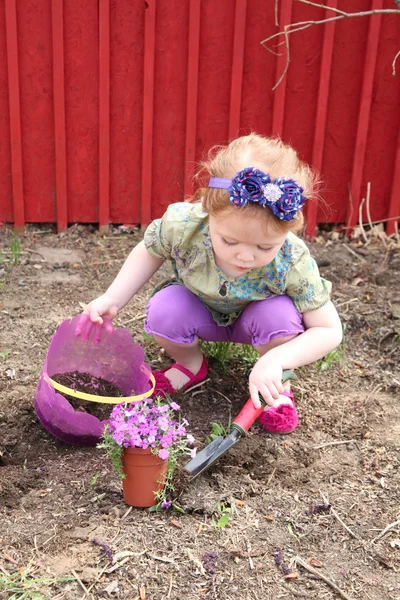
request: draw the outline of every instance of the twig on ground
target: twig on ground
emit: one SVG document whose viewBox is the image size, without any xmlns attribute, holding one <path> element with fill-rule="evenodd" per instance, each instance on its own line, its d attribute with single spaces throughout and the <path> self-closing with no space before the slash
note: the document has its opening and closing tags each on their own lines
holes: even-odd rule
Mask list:
<svg viewBox="0 0 400 600">
<path fill-rule="evenodd" d="M 336 304 L 335 303 L 336 308 L 347 305 L 350 303 L 354 302 L 359 300 L 359 298 L 354 298 L 347 301 Z M 376 312 L 375 310 L 374 312 Z"/>
<path fill-rule="evenodd" d="M 77 574 L 74 570 L 71 570 L 71 572 L 83 590 L 84 590 L 86 596 L 93 597 L 92 595 L 83 583 Z"/>
<path fill-rule="evenodd" d="M 265 486 L 267 489 L 274 476 L 277 469 L 276 467 L 275 467 L 269 477 L 266 483 L 266 486 Z"/>
<path fill-rule="evenodd" d="M 173 581 L 172 574 L 170 574 L 170 580 L 169 587 L 167 595 L 167 598 L 170 598 L 172 590 Z"/>
<path fill-rule="evenodd" d="M 400 520 L 398 520 L 390 524 L 383 530 L 380 533 L 377 537 L 373 539 L 371 543 L 373 543 L 381 538 L 388 532 L 395 527 L 399 526 L 400 524 Z"/>
<path fill-rule="evenodd" d="M 141 320 L 146 317 L 146 313 L 142 313 L 128 320 L 123 322 L 123 326 L 125 326 L 128 324 Z"/>
<path fill-rule="evenodd" d="M 362 199 L 359 206 L 359 221 L 358 225 L 360 229 L 362 237 L 366 245 L 369 244 L 370 241 L 366 235 L 363 225 L 362 214 L 363 207 L 365 202 L 365 198 L 362 198 Z"/>
<path fill-rule="evenodd" d="M 185 548 L 184 551 L 190 560 L 194 563 L 201 573 L 202 575 L 206 575 L 206 572 L 203 565 L 199 559 L 195 557 L 189 549 Z"/>
<path fill-rule="evenodd" d="M 323 581 L 334 590 L 343 598 L 346 600 L 354 600 L 349 596 L 348 596 L 346 592 L 342 591 L 336 584 L 324 575 L 319 571 L 308 564 L 305 560 L 298 556 L 295 556 L 294 559 L 295 563 L 300 565 L 306 570 L 313 574 L 314 576 Z"/>
<path fill-rule="evenodd" d="M 98 575 L 94 582 L 89 586 L 88 590 L 89 594 L 90 592 L 94 586 L 98 583 L 106 569 L 107 569 L 109 565 L 107 562 L 106 566 L 104 566 L 100 573 Z M 87 594 L 86 593 L 82 596 L 81 600 L 84 600 Z"/>
<path fill-rule="evenodd" d="M 339 515 L 331 505 L 330 511 L 334 516 L 337 520 L 343 527 L 351 536 L 352 537 L 356 539 L 361 540 L 361 538 L 350 529 L 343 521 Z M 320 494 L 326 504 L 330 504 L 326 496 L 320 491 Z"/>
<path fill-rule="evenodd" d="M 134 507 L 130 506 L 121 518 L 121 522 L 122 521 L 129 515 L 133 508 Z"/>
<path fill-rule="evenodd" d="M 358 441 L 354 439 L 350 439 L 348 440 L 344 440 L 328 442 L 317 445 L 312 447 L 313 450 L 319 449 L 330 446 L 339 445 L 350 443 L 355 443 Z"/>
<path fill-rule="evenodd" d="M 23 252 L 24 253 L 31 253 L 39 255 L 43 260 L 40 262 L 47 262 L 47 260 L 45 256 L 39 252 L 35 250 L 27 248 L 25 248 Z"/>
<path fill-rule="evenodd" d="M 201 387 L 202 386 L 206 383 L 210 381 L 210 379 L 208 378 L 201 382 L 200 382 L 192 387 L 185 391 L 183 391 L 183 394 L 187 394 L 187 393 L 191 392 L 197 388 Z"/>
<path fill-rule="evenodd" d="M 345 243 L 343 243 L 343 247 L 350 253 L 355 256 L 360 260 L 365 261 L 365 258 L 356 252 L 349 246 Z"/>
<path fill-rule="evenodd" d="M 222 397 L 230 404 L 232 404 L 232 401 L 226 396 L 221 392 L 217 390 L 212 388 L 208 388 L 208 390 L 218 394 Z"/>
</svg>

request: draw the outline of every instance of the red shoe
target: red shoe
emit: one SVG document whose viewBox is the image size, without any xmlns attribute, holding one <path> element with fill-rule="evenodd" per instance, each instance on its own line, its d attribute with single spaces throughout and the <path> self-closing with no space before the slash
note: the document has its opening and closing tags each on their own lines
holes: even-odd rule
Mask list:
<svg viewBox="0 0 400 600">
<path fill-rule="evenodd" d="M 162 370 L 153 372 L 156 382 L 155 389 L 152 395 L 152 398 L 158 396 L 164 398 L 167 394 L 170 395 L 183 391 L 206 379 L 208 372 L 205 355 L 203 357 L 203 361 L 199 372 L 195 375 L 190 371 L 178 363 L 175 363 Z M 189 380 L 183 387 L 176 390 L 172 386 L 170 380 L 163 374 L 171 368 L 175 368 L 187 376 Z"/>
<path fill-rule="evenodd" d="M 292 404 L 282 404 L 276 407 L 271 407 L 267 410 L 262 412 L 259 419 L 264 429 L 270 433 L 290 433 L 298 426 L 298 417 L 293 395 L 292 391 L 290 389 L 289 391 L 285 391 L 281 394 L 288 397 L 292 400 Z"/>
</svg>

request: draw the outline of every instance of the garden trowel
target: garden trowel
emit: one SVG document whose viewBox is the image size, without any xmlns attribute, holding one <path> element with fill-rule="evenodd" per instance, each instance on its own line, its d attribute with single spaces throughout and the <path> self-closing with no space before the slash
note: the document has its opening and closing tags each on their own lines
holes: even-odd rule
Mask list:
<svg viewBox="0 0 400 600">
<path fill-rule="evenodd" d="M 251 399 L 248 400 L 232 424 L 231 432 L 224 438 L 221 434 L 217 437 L 194 457 L 185 467 L 185 469 L 193 479 L 213 464 L 226 452 L 235 445 L 236 445 L 240 438 L 246 434 L 251 426 L 261 414 L 265 406 L 265 400 L 260 396 L 262 406 L 256 409 Z M 292 379 L 297 379 L 296 375 L 290 370 L 284 370 L 282 376 L 282 383 Z"/>
</svg>

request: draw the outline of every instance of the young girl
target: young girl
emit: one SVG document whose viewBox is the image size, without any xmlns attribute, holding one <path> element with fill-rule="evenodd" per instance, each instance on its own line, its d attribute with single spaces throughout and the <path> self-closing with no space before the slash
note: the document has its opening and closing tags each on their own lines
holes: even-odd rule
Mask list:
<svg viewBox="0 0 400 600">
<path fill-rule="evenodd" d="M 315 177 L 310 168 L 300 160 L 293 149 L 279 140 L 253 134 L 238 138 L 225 147 L 216 148 L 204 165 L 210 176 L 207 188 L 198 190 L 192 202 L 171 204 L 163 216 L 148 227 L 143 240 L 133 249 L 115 280 L 104 294 L 90 303 L 84 312 L 90 316 L 89 326 L 103 323 L 102 316 L 114 318 L 161 266 L 166 259 L 172 262 L 174 278 L 160 285 L 148 304 L 145 328 L 175 361 L 169 368 L 156 372 L 156 393 L 164 394 L 188 388 L 207 377 L 206 359 L 200 351 L 199 340 L 232 342 L 253 345 L 260 356 L 249 375 L 249 392 L 255 407 L 261 407 L 259 393 L 267 405 L 259 420 L 268 431 L 289 432 L 297 425 L 297 415 L 289 385 L 281 383 L 282 371 L 299 367 L 320 359 L 340 344 L 342 335 L 340 319 L 330 299 L 331 284 L 320 277 L 318 269 L 305 244 L 295 234 L 303 225 L 302 207 L 315 193 Z"/>
</svg>

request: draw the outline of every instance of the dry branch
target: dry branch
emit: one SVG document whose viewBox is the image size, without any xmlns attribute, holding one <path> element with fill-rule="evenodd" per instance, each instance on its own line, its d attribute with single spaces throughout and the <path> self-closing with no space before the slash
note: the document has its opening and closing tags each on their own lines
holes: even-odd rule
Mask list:
<svg viewBox="0 0 400 600">
<path fill-rule="evenodd" d="M 331 505 L 330 510 L 330 511 L 336 519 L 342 526 L 350 535 L 352 537 L 356 539 L 360 540 L 360 537 L 351 530 L 343 521 L 339 515 Z M 320 494 L 322 498 L 326 504 L 330 504 L 328 500 L 324 494 L 320 491 Z"/>
<path fill-rule="evenodd" d="M 295 563 L 300 565 L 306 570 L 313 574 L 314 576 L 323 581 L 334 590 L 343 598 L 346 600 L 352 600 L 351 596 L 348 596 L 346 592 L 342 591 L 338 586 L 319 571 L 319 570 L 315 569 L 299 556 L 295 556 L 294 561 Z"/>
<path fill-rule="evenodd" d="M 390 524 L 383 530 L 380 533 L 377 537 L 373 539 L 371 543 L 373 543 L 381 538 L 388 532 L 395 527 L 400 525 L 400 520 L 398 520 Z"/>
<path fill-rule="evenodd" d="M 291 23 L 283 27 L 283 29 L 261 41 L 261 45 L 267 50 L 274 54 L 278 53 L 267 45 L 271 42 L 283 36 L 285 41 L 277 43 L 277 47 L 284 43 L 286 48 L 286 63 L 282 74 L 273 88 L 274 91 L 280 84 L 284 78 L 288 70 L 290 62 L 290 54 L 289 35 L 297 32 L 302 31 L 314 26 L 334 22 L 340 20 L 353 18 L 366 17 L 381 14 L 381 15 L 394 14 L 400 15 L 400 0 L 393 0 L 398 8 L 390 9 L 391 8 L 373 9 L 364 11 L 348 12 L 320 3 L 314 2 L 310 0 L 297 0 L 298 2 L 319 8 L 323 10 L 328 10 L 333 12 L 334 16 L 317 20 L 299 21 L 295 23 Z M 396 62 L 400 55 L 400 49 L 392 63 L 392 72 L 394 77 L 396 74 Z M 275 5 L 275 14 L 277 9 Z"/>
</svg>

